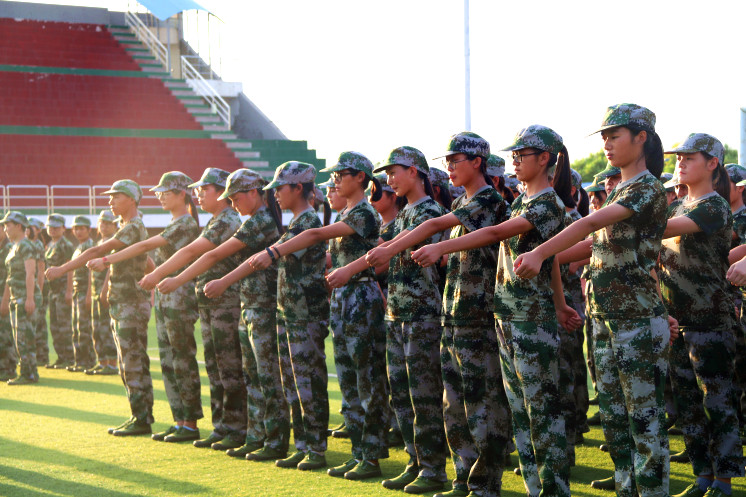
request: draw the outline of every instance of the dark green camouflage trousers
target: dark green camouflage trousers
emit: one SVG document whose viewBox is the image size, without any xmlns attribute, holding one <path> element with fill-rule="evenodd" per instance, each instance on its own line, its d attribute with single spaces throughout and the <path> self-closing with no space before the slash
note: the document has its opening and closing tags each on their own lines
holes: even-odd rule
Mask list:
<svg viewBox="0 0 746 497">
<path fill-rule="evenodd" d="M 447 451 L 443 418 L 443 404 L 442 397 L 443 387 L 440 367 L 439 346 L 442 328 L 438 322 L 410 322 L 386 321 L 387 331 L 387 362 L 392 401 L 397 420 L 405 443 L 405 448 L 410 457 L 409 465 L 420 466 L 420 476 L 446 482 L 445 463 Z"/>
<path fill-rule="evenodd" d="M 235 434 L 240 437 L 244 437 L 247 424 L 246 387 L 243 376 L 241 350 L 238 335 L 238 329 L 240 317 L 240 308 L 237 301 L 235 306 L 217 307 L 200 307 L 199 311 L 204 349 L 205 365 L 210 385 L 212 421 L 215 433 L 222 435 Z"/>
<path fill-rule="evenodd" d="M 23 301 L 19 302 L 10 302 L 10 322 L 13 334 L 16 352 L 20 368 L 20 377 L 39 379 L 37 368 L 35 338 L 35 329 L 34 324 L 36 317 L 36 310 L 30 317 L 26 312 Z M 41 297 L 37 299 L 37 305 L 41 303 Z"/>
<path fill-rule="evenodd" d="M 153 394 L 152 381 L 149 368 L 150 362 L 147 353 L 147 327 L 150 316 L 151 305 L 148 299 L 140 301 L 111 303 L 110 312 L 118 358 L 119 372 L 125 387 L 132 414 L 140 423 L 153 424 Z"/>
<path fill-rule="evenodd" d="M 193 294 L 194 290 L 192 285 L 184 285 L 171 294 L 163 295 L 156 289 L 155 294 L 155 312 L 157 337 L 162 374 L 166 394 L 174 421 L 195 421 L 204 417 L 201 402 L 201 388 L 198 365 L 196 357 L 197 349 L 194 333 L 194 324 L 197 318 L 196 308 L 187 309 L 181 302 L 190 302 L 189 293 Z"/>
<path fill-rule="evenodd" d="M 289 445 L 290 423 L 288 406 L 283 393 L 278 351 L 275 309 L 242 308 L 239 330 L 239 338 L 243 359 L 242 365 L 247 394 L 247 405 L 248 419 L 246 435 L 246 443 L 263 442 L 265 447 L 286 451 Z"/>
<path fill-rule="evenodd" d="M 574 443 L 576 432 L 576 425 L 577 409 L 575 401 L 575 372 L 573 350 L 575 345 L 574 332 L 568 332 L 563 327 L 558 327 L 558 335 L 560 342 L 558 361 L 559 373 L 559 392 L 561 409 L 565 423 L 566 445 L 567 458 L 570 465 L 574 465 L 575 461 L 575 448 Z"/>
<path fill-rule="evenodd" d="M 575 433 L 587 433 L 590 429 L 587 423 L 587 413 L 589 409 L 588 371 L 584 352 L 584 341 L 585 335 L 584 328 L 577 329 L 570 333 L 570 339 L 572 343 L 571 357 L 573 370 L 574 388 L 573 393 L 574 397 L 575 417 Z M 575 309 L 584 325 L 586 324 L 585 307 L 585 303 L 583 301 L 576 303 L 574 301 L 572 307 Z M 574 443 L 574 439 L 568 439 L 568 443 Z"/>
<path fill-rule="evenodd" d="M 744 315 L 744 309 L 741 303 L 738 314 L 738 318 L 734 323 L 734 331 L 736 342 L 736 349 L 734 361 L 734 367 L 735 373 L 734 377 L 735 387 L 735 394 L 737 401 L 737 405 L 739 416 L 739 422 L 741 427 L 745 425 L 746 411 L 746 315 Z"/>
<path fill-rule="evenodd" d="M 116 359 L 117 355 L 116 347 L 114 340 L 108 305 L 104 305 L 100 298 L 93 297 L 91 306 L 92 324 L 93 342 L 96 355 L 98 362 L 109 360 Z"/>
<path fill-rule="evenodd" d="M 667 373 L 669 333 L 667 318 L 660 316 L 652 318 L 633 320 L 611 320 L 593 319 L 594 350 L 599 394 L 599 407 L 604 434 L 615 469 L 616 493 L 620 497 L 667 497 L 669 490 L 669 451 L 668 436 L 665 429 L 665 414 L 663 394 Z"/>
<path fill-rule="evenodd" d="M 59 293 L 49 292 L 49 329 L 52 339 L 54 349 L 60 361 L 72 363 L 74 359 L 71 316 L 72 316 L 72 307 L 65 302 L 64 290 Z"/>
<path fill-rule="evenodd" d="M 503 385 L 500 364 L 499 348 L 493 325 L 489 327 L 470 327 L 445 325 L 442 332 L 440 358 L 443 386 L 443 412 L 445 431 L 455 469 L 456 476 L 453 482 L 453 488 L 476 493 L 482 497 L 500 496 L 504 456 L 512 437 L 510 409 Z"/>
<path fill-rule="evenodd" d="M 328 324 L 325 320 L 313 323 L 286 323 L 277 325 L 280 364 L 283 388 L 287 403 L 291 411 L 295 446 L 298 451 L 324 453 L 327 447 L 327 430 L 329 419 L 328 393 L 327 389 L 328 379 L 324 342 L 329 333 Z"/>
<path fill-rule="evenodd" d="M 49 335 L 47 322 L 48 302 L 48 292 L 42 292 L 41 305 L 35 312 L 36 316 L 33 323 L 35 330 L 35 339 L 37 359 L 37 364 L 45 364 L 49 363 L 49 343 L 48 345 Z M 116 355 L 114 353 L 113 359 Z"/>
<path fill-rule="evenodd" d="M 0 376 L 15 376 L 18 361 L 11 323 L 10 316 L 0 316 Z"/>
<path fill-rule="evenodd" d="M 382 296 L 377 281 L 362 281 L 352 283 L 334 290 L 331 297 L 330 320 L 333 339 L 335 365 L 343 401 L 342 412 L 352 445 L 352 456 L 359 460 L 372 460 L 389 457 L 386 436 L 389 426 L 387 414 L 387 406 L 385 357 L 386 341 L 383 319 L 384 311 Z"/>
<path fill-rule="evenodd" d="M 552 496 L 569 497 L 570 493 L 565 424 L 558 387 L 560 383 L 559 360 L 560 340 L 558 334 L 559 327 L 556 321 L 538 322 L 500 321 L 496 330 L 500 346 L 503 382 L 512 413 L 514 434 L 518 452 L 522 477 L 529 497 Z"/>
<path fill-rule="evenodd" d="M 675 397 L 679 413 L 678 425 L 683 431 L 685 444 L 696 476 L 710 474 L 720 478 L 730 478 L 744 476 L 741 440 L 739 436 L 733 388 L 733 359 L 735 351 L 735 338 L 731 328 L 702 330 L 680 329 L 680 334 L 671 347 L 670 365 Z"/>
<path fill-rule="evenodd" d="M 85 305 L 86 293 L 73 292 L 72 317 L 72 339 L 74 354 L 74 360 L 75 364 L 82 367 L 89 368 L 95 365 L 95 361 L 92 334 L 91 311 Z"/>
</svg>

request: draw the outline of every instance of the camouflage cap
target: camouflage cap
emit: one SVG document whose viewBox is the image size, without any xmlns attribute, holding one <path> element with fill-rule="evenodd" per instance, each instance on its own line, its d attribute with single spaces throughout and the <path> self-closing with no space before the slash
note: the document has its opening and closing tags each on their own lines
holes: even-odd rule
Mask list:
<svg viewBox="0 0 746 497">
<path fill-rule="evenodd" d="M 579 172 L 571 168 L 571 185 L 575 187 L 576 189 L 580 189 L 582 186 L 582 178 Z"/>
<path fill-rule="evenodd" d="M 382 191 L 387 191 L 392 193 L 396 193 L 395 192 L 387 183 L 388 179 L 387 174 L 383 173 L 375 176 L 375 177 L 381 185 Z"/>
<path fill-rule="evenodd" d="M 659 180 L 664 183 L 672 179 L 673 179 L 673 175 L 674 174 L 665 172 L 660 174 Z"/>
<path fill-rule="evenodd" d="M 465 193 L 465 187 L 461 186 L 456 186 L 452 184 L 449 184 L 449 189 L 451 196 L 455 199 Z"/>
<path fill-rule="evenodd" d="M 213 184 L 221 188 L 225 188 L 227 179 L 229 175 L 227 171 L 217 168 L 206 168 L 201 178 L 197 182 L 187 185 L 191 189 L 212 184 Z"/>
<path fill-rule="evenodd" d="M 510 189 L 513 190 L 517 189 L 520 184 L 519 180 L 514 176 L 506 176 L 505 179 L 505 186 Z"/>
<path fill-rule="evenodd" d="M 728 175 L 732 182 L 736 183 L 746 180 L 746 168 L 738 164 L 734 163 L 730 163 L 725 165 L 724 167 L 728 174 Z"/>
<path fill-rule="evenodd" d="M 600 128 L 593 132 L 589 136 L 611 128 L 628 125 L 635 125 L 650 131 L 655 131 L 656 116 L 652 111 L 644 107 L 635 104 L 623 103 L 608 107 Z"/>
<path fill-rule="evenodd" d="M 295 161 L 290 161 L 282 164 L 276 169 L 273 180 L 262 189 L 267 190 L 272 189 L 285 184 L 311 183 L 315 181 L 316 171 L 313 165 L 307 163 Z"/>
<path fill-rule="evenodd" d="M 318 188 L 323 189 L 336 188 L 336 185 L 332 179 L 331 178 L 325 182 L 321 183 L 317 185 Z M 370 185 L 369 188 L 370 190 Z"/>
<path fill-rule="evenodd" d="M 153 192 L 180 191 L 186 191 L 191 188 L 189 187 L 193 180 L 183 173 L 176 171 L 171 171 L 163 174 L 158 185 L 149 190 Z"/>
<path fill-rule="evenodd" d="M 664 182 L 664 187 L 665 187 L 667 191 L 669 191 L 673 190 L 676 186 L 680 184 L 678 177 L 676 174 L 672 174 L 670 179 Z"/>
<path fill-rule="evenodd" d="M 109 190 L 102 193 L 105 195 L 111 195 L 117 193 L 122 193 L 134 199 L 138 204 L 142 197 L 142 191 L 139 185 L 135 181 L 127 179 L 116 181 Z"/>
<path fill-rule="evenodd" d="M 91 228 L 91 221 L 87 216 L 79 215 L 74 217 L 71 227 L 82 226 Z"/>
<path fill-rule="evenodd" d="M 54 213 L 47 216 L 47 227 L 65 227 L 65 217 L 60 214 Z"/>
<path fill-rule="evenodd" d="M 594 178 L 598 178 L 602 180 L 611 177 L 622 174 L 620 168 L 611 165 L 610 161 L 604 170 L 594 175 Z"/>
<path fill-rule="evenodd" d="M 558 154 L 564 146 L 562 137 L 550 128 L 540 125 L 530 125 L 517 133 L 512 144 L 501 150 L 508 151 L 520 150 L 526 148 L 533 148 L 554 154 Z"/>
<path fill-rule="evenodd" d="M 0 222 L 0 224 L 4 224 L 8 222 L 13 222 L 21 225 L 25 227 L 29 227 L 29 221 L 23 213 L 16 211 L 8 211 L 5 215 Z"/>
<path fill-rule="evenodd" d="M 722 144 L 718 139 L 711 135 L 704 133 L 691 133 L 683 143 L 671 150 L 665 151 L 664 154 L 685 153 L 691 153 L 702 152 L 717 158 L 720 164 L 724 164 L 724 156 L 725 152 Z"/>
<path fill-rule="evenodd" d="M 39 229 L 44 229 L 45 225 L 43 221 L 37 218 L 29 218 L 28 220 L 29 226 L 32 226 Z"/>
<path fill-rule="evenodd" d="M 385 171 L 386 167 L 394 165 L 398 165 L 406 167 L 413 167 L 418 171 L 428 176 L 430 168 L 424 155 L 421 151 L 413 147 L 407 146 L 402 146 L 394 149 L 390 152 L 386 160 L 376 167 L 373 172 L 377 173 L 381 171 Z"/>
<path fill-rule="evenodd" d="M 117 217 L 109 210 L 107 209 L 101 211 L 98 217 L 98 221 L 110 222 L 112 223 L 116 222 Z"/>
<path fill-rule="evenodd" d="M 478 156 L 487 159 L 490 155 L 490 145 L 486 140 L 477 134 L 472 132 L 465 131 L 452 136 L 445 152 L 436 159 L 459 153 Z"/>
<path fill-rule="evenodd" d="M 449 175 L 444 171 L 440 169 L 436 168 L 431 168 L 428 175 L 431 185 L 436 185 L 443 189 L 447 189 L 449 184 Z"/>
<path fill-rule="evenodd" d="M 263 188 L 268 182 L 257 172 L 247 168 L 242 168 L 232 172 L 227 178 L 225 190 L 218 198 L 218 200 L 223 200 L 228 198 L 235 193 L 253 190 Z"/>
<path fill-rule="evenodd" d="M 493 177 L 499 176 L 503 176 L 505 172 L 505 161 L 503 158 L 493 154 L 490 154 L 486 162 L 486 172 L 488 176 Z"/>
<path fill-rule="evenodd" d="M 594 177 L 594 179 L 591 185 L 585 189 L 587 193 L 606 191 L 603 185 L 603 181 L 599 178 L 598 177 Z"/>
<path fill-rule="evenodd" d="M 335 172 L 350 169 L 363 172 L 368 178 L 373 178 L 373 163 L 365 156 L 358 152 L 351 151 L 341 152 L 335 164 L 319 171 L 322 172 Z"/>
</svg>

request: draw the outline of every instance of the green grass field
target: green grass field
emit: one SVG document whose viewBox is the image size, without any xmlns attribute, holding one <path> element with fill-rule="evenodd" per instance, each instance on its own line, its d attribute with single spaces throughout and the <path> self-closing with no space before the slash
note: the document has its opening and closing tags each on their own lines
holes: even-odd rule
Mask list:
<svg viewBox="0 0 746 497">
<path fill-rule="evenodd" d="M 116 497 L 149 496 L 340 496 L 383 496 L 402 495 L 384 489 L 378 480 L 367 482 L 353 482 L 329 477 L 323 470 L 306 472 L 276 468 L 272 463 L 255 463 L 230 458 L 221 452 L 184 445 L 155 442 L 148 437 L 116 438 L 107 434 L 106 428 L 118 424 L 130 416 L 120 377 L 93 377 L 56 370 L 40 369 L 41 382 L 34 386 L 11 387 L 0 384 L 0 496 L 107 496 Z M 579 496 L 614 495 L 590 489 L 590 480 L 611 476 L 612 463 L 608 455 L 597 449 L 603 438 L 600 428 L 594 428 L 586 437 L 586 443 L 577 450 L 577 466 L 572 469 L 572 493 Z M 170 424 L 170 414 L 164 391 L 158 360 L 151 362 L 155 394 L 155 432 L 164 429 Z M 692 480 L 690 465 L 672 463 L 671 493 L 681 492 Z M 327 459 L 332 466 L 349 459 L 349 441 L 330 438 Z M 407 463 L 404 450 L 392 449 L 390 458 L 382 461 L 384 477 L 396 476 Z M 525 492 L 521 478 L 508 471 L 503 478 L 503 494 L 510 497 L 524 496 Z M 339 412 L 341 398 L 335 378 L 330 378 L 329 389 L 332 426 L 342 421 Z M 207 418 L 200 423 L 203 436 L 210 432 L 208 382 L 202 366 L 202 385 L 203 405 Z M 154 326 L 151 319 L 149 356 L 157 357 Z M 670 444 L 674 450 L 684 449 L 681 437 L 673 437 Z M 746 487 L 738 479 L 733 495 L 745 495 Z M 330 341 L 327 341 L 327 355 L 330 372 L 334 372 Z M 448 475 L 453 476 L 452 465 L 448 463 Z M 201 346 L 197 358 L 202 358 Z"/>
</svg>

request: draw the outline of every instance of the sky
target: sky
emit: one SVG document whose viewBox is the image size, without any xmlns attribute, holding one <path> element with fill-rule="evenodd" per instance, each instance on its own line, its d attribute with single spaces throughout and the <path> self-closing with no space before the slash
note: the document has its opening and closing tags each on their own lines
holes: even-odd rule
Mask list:
<svg viewBox="0 0 746 497">
<path fill-rule="evenodd" d="M 500 152 L 519 130 L 533 123 L 549 126 L 562 136 L 573 161 L 602 149 L 599 135 L 586 136 L 599 126 L 607 106 L 624 102 L 640 103 L 657 114 L 657 130 L 666 148 L 695 132 L 707 132 L 739 150 L 741 107 L 746 107 L 746 67 L 744 60 L 746 1 L 630 0 L 621 2 L 592 0 L 512 2 L 489 0 L 470 0 L 471 130 L 489 140 L 493 152 L 508 158 L 507 152 Z M 292 140 L 306 140 L 319 156 L 332 162 L 344 150 L 360 151 L 375 162 L 385 159 L 391 149 L 403 145 L 418 147 L 430 159 L 443 153 L 451 135 L 464 130 L 464 0 L 380 0 L 376 2 L 324 0 L 197 0 L 225 22 L 220 28 L 222 79 L 242 83 L 245 94 Z M 54 3 L 103 6 L 121 11 L 126 1 L 80 1 Z"/>
</svg>

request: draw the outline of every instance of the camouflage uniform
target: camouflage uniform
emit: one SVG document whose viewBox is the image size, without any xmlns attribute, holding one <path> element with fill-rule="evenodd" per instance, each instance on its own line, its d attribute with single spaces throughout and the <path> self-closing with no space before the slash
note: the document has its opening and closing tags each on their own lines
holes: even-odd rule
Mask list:
<svg viewBox="0 0 746 497">
<path fill-rule="evenodd" d="M 0 376 L 5 377 L 14 377 L 16 374 L 16 369 L 18 360 L 16 354 L 12 329 L 9 316 L 0 316 Z M 7 257 L 13 244 L 6 238 L 0 244 L 0 261 L 3 261 L 0 265 L 0 292 L 4 291 L 7 277 L 7 269 L 5 263 Z"/>
<path fill-rule="evenodd" d="M 493 296 L 497 256 L 497 245 L 449 254 L 441 323 L 443 327 L 440 351 L 440 359 L 443 384 L 443 411 L 445 430 L 456 472 L 453 488 L 474 492 L 483 497 L 500 495 L 504 453 L 512 437 L 509 405 L 502 383 L 499 348 L 495 332 L 495 321 L 490 300 Z M 490 185 L 486 185 L 469 198 L 464 194 L 452 203 L 452 213 L 461 223 L 452 229 L 450 237 L 455 238 L 484 227 L 495 225 L 506 219 L 506 205 L 501 195 Z"/>
<path fill-rule="evenodd" d="M 746 286 L 738 289 L 732 288 L 737 311 L 734 321 L 735 346 L 736 348 L 734 364 L 735 377 L 734 375 L 736 403 L 739 418 L 739 423 L 742 429 L 744 425 L 744 415 L 746 411 L 746 316 L 744 312 L 743 303 L 746 299 Z M 733 242 L 731 248 L 741 245 L 746 244 L 746 206 L 742 206 L 737 210 L 733 212 Z M 737 164 L 726 164 L 725 168 L 729 175 L 731 181 L 738 186 L 746 186 L 746 168 Z"/>
<path fill-rule="evenodd" d="M 95 361 L 92 335 L 91 312 L 86 306 L 86 299 L 89 283 L 89 269 L 84 266 L 75 270 L 73 274 L 72 336 L 73 347 L 74 351 L 75 365 L 87 369 L 94 366 Z M 77 246 L 71 257 L 75 258 L 94 245 L 92 240 L 89 238 Z M 90 226 L 90 220 L 87 225 Z"/>
<path fill-rule="evenodd" d="M 109 306 L 101 301 L 101 295 L 106 277 L 108 271 L 93 271 L 91 275 L 91 311 L 93 342 L 98 363 L 105 361 L 116 359 L 117 355 L 109 311 Z M 103 212 L 109 212 L 112 223 L 114 218 L 109 211 L 103 211 L 101 217 L 108 217 Z M 107 241 L 102 238 L 98 243 L 99 245 Z"/>
<path fill-rule="evenodd" d="M 60 362 L 72 363 L 74 359 L 71 318 L 72 314 L 72 306 L 66 302 L 65 296 L 67 285 L 67 278 L 63 277 L 45 284 L 49 287 L 49 329 L 52 336 L 53 346 Z M 45 252 L 46 267 L 60 266 L 71 259 L 74 249 L 73 245 L 64 235 L 57 242 L 51 241 Z M 47 223 L 51 227 L 64 226 L 64 218 L 58 214 L 51 214 Z"/>
<path fill-rule="evenodd" d="M 41 292 L 42 298 L 42 303 L 40 307 L 36 312 L 36 319 L 34 325 L 37 356 L 37 364 L 45 364 L 49 363 L 49 334 L 47 320 L 47 314 L 49 302 L 49 284 L 44 284 Z M 46 263 L 45 256 L 45 248 L 40 236 L 31 243 L 34 245 L 36 255 L 35 258 L 38 262 Z M 37 220 L 31 219 L 29 224 L 37 223 L 42 229 L 44 224 Z"/>
</svg>

